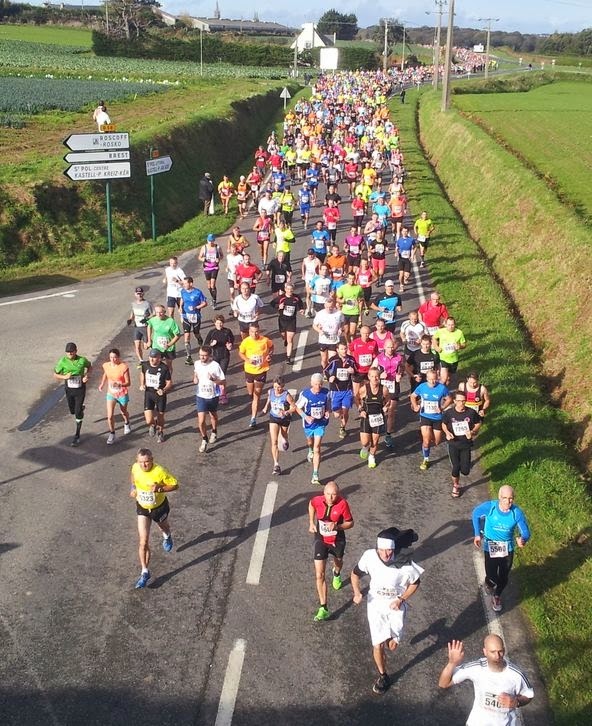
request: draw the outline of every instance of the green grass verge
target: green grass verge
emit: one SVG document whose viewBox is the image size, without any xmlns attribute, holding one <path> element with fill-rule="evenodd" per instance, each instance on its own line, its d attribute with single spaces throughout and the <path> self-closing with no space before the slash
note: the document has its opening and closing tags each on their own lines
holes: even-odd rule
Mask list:
<svg viewBox="0 0 592 726">
<path fill-rule="evenodd" d="M 592 506 L 585 480 L 576 467 L 568 442 L 570 426 L 566 418 L 547 402 L 541 388 L 536 356 L 520 323 L 460 217 L 444 193 L 437 176 L 424 155 L 419 142 L 416 108 L 419 93 L 412 91 L 405 105 L 392 104 L 400 123 L 409 176 L 407 184 L 412 210 L 427 209 L 438 230 L 429 255 L 429 268 L 435 288 L 439 290 L 455 315 L 469 342 L 461 363 L 464 371 L 477 367 L 492 393 L 493 405 L 480 439 L 481 465 L 490 477 L 492 496 L 503 481 L 516 488 L 518 502 L 525 510 L 534 535 L 527 548 L 518 554 L 515 575 L 520 587 L 523 606 L 535 632 L 535 647 L 557 726 L 581 726 L 592 718 L 592 615 L 588 597 L 592 587 Z"/>
<path fill-rule="evenodd" d="M 62 46 L 77 46 L 90 49 L 92 46 L 92 31 L 84 28 L 79 28 L 55 26 L 36 26 L 32 24 L 15 25 L 7 24 L 2 24 L 0 27 L 0 40 L 14 40 Z"/>
</svg>

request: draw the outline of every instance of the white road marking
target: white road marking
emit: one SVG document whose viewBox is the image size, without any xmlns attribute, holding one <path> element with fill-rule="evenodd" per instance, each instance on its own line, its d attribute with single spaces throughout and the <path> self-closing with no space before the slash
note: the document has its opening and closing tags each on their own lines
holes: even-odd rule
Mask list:
<svg viewBox="0 0 592 726">
<path fill-rule="evenodd" d="M 237 639 L 234 643 L 233 649 L 230 652 L 215 722 L 215 726 L 231 726 L 245 655 L 246 643 L 245 639 Z"/>
<path fill-rule="evenodd" d="M 414 270 L 414 274 L 416 283 L 417 293 L 419 300 L 420 306 L 426 299 L 426 297 L 420 275 L 420 270 L 419 266 L 417 262 L 417 258 L 414 258 L 413 264 Z"/>
<path fill-rule="evenodd" d="M 295 355 L 294 359 L 295 361 L 291 369 L 295 372 L 301 371 L 303 362 L 304 354 L 307 342 L 309 332 L 308 330 L 304 330 L 299 333 L 299 337 Z"/>
<path fill-rule="evenodd" d="M 44 295 L 28 298 L 19 299 L 0 303 L 0 306 L 4 306 L 22 303 L 30 302 L 34 302 L 40 300 L 56 297 L 73 297 L 79 291 L 75 290 L 68 291 Z"/>
<path fill-rule="evenodd" d="M 274 481 L 270 481 L 267 485 L 260 516 L 249 567 L 246 579 L 247 584 L 258 585 L 260 580 L 269 532 L 278 488 L 278 484 Z"/>
</svg>

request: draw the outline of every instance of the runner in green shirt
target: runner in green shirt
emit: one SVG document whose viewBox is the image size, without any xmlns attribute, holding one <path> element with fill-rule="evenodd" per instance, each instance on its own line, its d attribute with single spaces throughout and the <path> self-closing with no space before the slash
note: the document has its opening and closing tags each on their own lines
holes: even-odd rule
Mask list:
<svg viewBox="0 0 592 726">
<path fill-rule="evenodd" d="M 88 359 L 78 355 L 76 343 L 68 342 L 65 348 L 66 355 L 59 360 L 54 368 L 54 378 L 64 381 L 66 398 L 70 413 L 75 416 L 76 426 L 75 434 L 71 442 L 71 446 L 75 447 L 79 445 L 81 427 L 84 414 L 84 403 L 86 388 L 92 365 Z"/>
<path fill-rule="evenodd" d="M 346 340 L 349 346 L 350 341 L 355 337 L 360 317 L 360 311 L 364 293 L 363 289 L 360 285 L 355 283 L 356 276 L 354 272 L 349 272 L 347 276 L 347 282 L 338 288 L 337 293 L 337 298 L 346 321 L 346 326 L 344 331 Z"/>
<path fill-rule="evenodd" d="M 145 344 L 145 349 L 155 349 L 162 352 L 162 357 L 172 375 L 173 361 L 176 356 L 175 344 L 181 336 L 181 331 L 174 318 L 167 316 L 164 306 L 160 305 L 155 305 L 155 315 L 147 321 L 147 341 Z"/>
<path fill-rule="evenodd" d="M 459 355 L 459 350 L 466 348 L 466 341 L 462 330 L 456 328 L 454 317 L 449 317 L 446 321 L 445 327 L 437 330 L 432 337 L 433 347 L 439 354 L 440 358 L 440 377 L 441 381 L 444 385 L 448 386 L 450 379 L 450 373 L 455 373 L 458 367 Z"/>
</svg>

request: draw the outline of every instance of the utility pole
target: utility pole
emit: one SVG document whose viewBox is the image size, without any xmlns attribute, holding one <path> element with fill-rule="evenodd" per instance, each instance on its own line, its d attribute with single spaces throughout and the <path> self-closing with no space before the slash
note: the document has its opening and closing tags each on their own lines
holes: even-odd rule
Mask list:
<svg viewBox="0 0 592 726">
<path fill-rule="evenodd" d="M 388 41 L 388 21 L 386 17 L 384 20 L 384 40 L 383 63 L 383 72 L 386 73 L 387 69 L 387 63 Z"/>
<path fill-rule="evenodd" d="M 406 35 L 406 26 L 405 21 L 402 21 L 403 27 L 403 38 L 402 49 L 401 68 L 401 72 L 405 71 L 404 70 L 405 57 Z"/>
<path fill-rule="evenodd" d="M 436 34 L 434 52 L 434 61 L 433 84 L 434 89 L 437 90 L 439 83 L 440 59 L 441 35 L 441 29 L 443 9 L 447 4 L 447 0 L 435 0 L 435 4 L 438 9 L 436 13 L 438 16 L 438 20 L 436 28 Z"/>
<path fill-rule="evenodd" d="M 487 81 L 489 73 L 490 40 L 492 22 L 499 22 L 499 18 L 490 18 L 478 18 L 479 22 L 486 22 L 487 26 L 486 31 L 487 31 L 486 40 L 486 48 L 485 65 L 484 76 Z"/>
<path fill-rule="evenodd" d="M 297 33 L 294 45 L 293 71 L 293 77 L 296 78 L 298 77 L 298 43 L 299 33 Z"/>
<path fill-rule="evenodd" d="M 449 7 L 449 12 L 444 67 L 442 96 L 441 109 L 444 112 L 448 111 L 450 102 L 450 73 L 452 56 L 453 38 L 454 10 L 455 0 L 450 0 Z"/>
</svg>

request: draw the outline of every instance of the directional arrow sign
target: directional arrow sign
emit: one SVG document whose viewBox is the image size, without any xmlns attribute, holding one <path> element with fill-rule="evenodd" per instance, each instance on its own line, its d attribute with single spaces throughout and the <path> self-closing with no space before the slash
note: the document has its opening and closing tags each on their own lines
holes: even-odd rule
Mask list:
<svg viewBox="0 0 592 726">
<path fill-rule="evenodd" d="M 74 181 L 91 180 L 106 180 L 116 178 L 122 178 L 131 177 L 131 166 L 130 162 L 111 162 L 113 163 L 79 164 L 74 164 L 67 169 L 64 174 Z"/>
<path fill-rule="evenodd" d="M 86 134 L 72 134 L 64 140 L 64 145 L 68 148 L 73 151 L 107 150 L 108 149 L 125 149 L 129 148 L 129 133 L 88 133 Z"/>
<path fill-rule="evenodd" d="M 160 157 L 154 159 L 146 160 L 146 174 L 149 176 L 160 173 L 167 172 L 171 169 L 172 165 L 172 159 L 169 155 Z"/>
<path fill-rule="evenodd" d="M 290 99 L 291 97 L 291 95 L 287 87 L 284 87 L 280 94 L 280 98 L 285 99 Z"/>
<path fill-rule="evenodd" d="M 130 150 L 112 150 L 110 151 L 83 152 L 69 153 L 64 156 L 64 160 L 69 163 L 101 162 L 110 161 L 125 161 L 130 159 Z"/>
</svg>

